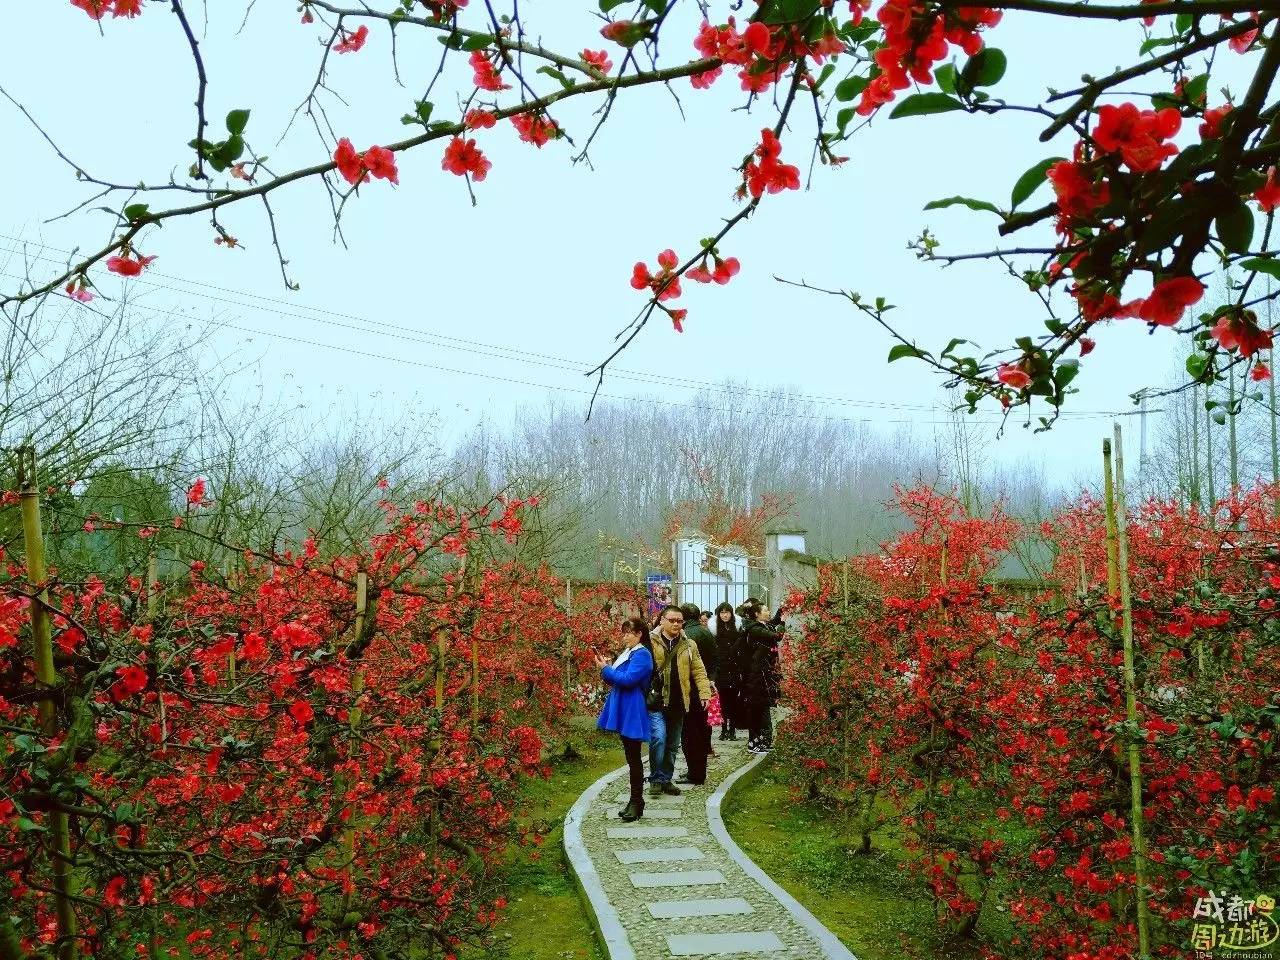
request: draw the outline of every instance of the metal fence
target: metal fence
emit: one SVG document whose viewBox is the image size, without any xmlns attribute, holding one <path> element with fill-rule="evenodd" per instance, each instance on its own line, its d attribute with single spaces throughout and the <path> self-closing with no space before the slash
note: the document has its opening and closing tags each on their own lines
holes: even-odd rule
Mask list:
<svg viewBox="0 0 1280 960">
<path fill-rule="evenodd" d="M 698 543 L 683 542 L 672 548 L 675 573 L 672 583 L 677 604 L 693 603 L 703 610 L 712 610 L 721 603 L 727 602 L 736 608 L 751 595 L 768 603 L 768 589 L 771 578 L 766 568 L 751 563 L 746 554 L 734 549 L 718 549 Z"/>
</svg>

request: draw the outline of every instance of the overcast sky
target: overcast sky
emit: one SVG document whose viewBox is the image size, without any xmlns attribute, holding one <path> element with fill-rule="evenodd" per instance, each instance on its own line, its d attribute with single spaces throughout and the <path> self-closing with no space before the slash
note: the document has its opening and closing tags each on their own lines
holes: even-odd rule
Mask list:
<svg viewBox="0 0 1280 960">
<path fill-rule="evenodd" d="M 441 143 L 399 157 L 400 187 L 375 180 L 348 204 L 342 221 L 347 246 L 335 243 L 326 194 L 315 182 L 285 188 L 274 200 L 282 245 L 299 292 L 284 290 L 260 203 L 231 207 L 222 223 L 247 249 L 216 247 L 208 220 L 191 219 L 148 232 L 142 250 L 160 257 L 133 293 L 146 308 L 220 323 L 212 348 L 262 358 L 261 378 L 322 410 L 338 394 L 393 416 L 399 408 L 438 408 L 455 437 L 484 411 L 499 421 L 516 406 L 590 389 L 579 371 L 602 359 L 644 299 L 627 285 L 632 264 L 670 246 L 684 255 L 736 210 L 734 169 L 776 115 L 770 103 L 747 112 L 735 78 L 727 75 L 708 92 L 680 81 L 665 89 L 624 91 L 587 164 L 571 164 L 572 146 L 560 140 L 539 150 L 519 141 L 508 123 L 477 136 L 494 165 L 472 208 L 463 180 L 440 170 Z M 788 386 L 824 399 L 823 415 L 916 425 L 923 437 L 940 421 L 938 379 L 916 361 L 885 362 L 891 339 L 841 301 L 780 284 L 775 277 L 886 296 L 900 330 L 935 350 L 957 335 L 991 347 L 1043 329 L 1039 303 L 991 263 L 940 267 L 917 261 L 906 245 L 927 224 L 951 252 L 997 246 L 996 217 L 959 208 L 923 213 L 927 201 L 960 193 L 1006 204 L 1013 180 L 1038 159 L 1070 152 L 1070 140 L 1039 144 L 1041 121 L 1027 115 L 950 115 L 889 121 L 885 114 L 845 146 L 851 161 L 839 170 L 817 167 L 811 189 L 772 196 L 721 245 L 744 269 L 726 288 L 685 283 L 689 317 L 683 335 L 658 316 L 619 360 L 604 394 L 685 402 L 691 389 L 626 379 L 621 371 L 687 378 L 691 387 L 733 376 L 760 387 Z M 195 72 L 175 18 L 154 2 L 136 22 L 105 21 L 102 30 L 68 3 L 51 1 L 14 10 L 0 84 L 32 113 L 65 151 L 99 178 L 157 183 L 190 164 Z M 248 139 L 280 171 L 322 160 L 327 154 L 304 118 L 276 143 L 314 79 L 326 29 L 301 26 L 292 4 L 258 3 L 239 35 L 243 5 L 217 2 L 202 42 L 210 75 L 208 114 L 218 127 L 229 108 L 251 107 Z M 42 241 L 49 252 L 103 244 L 111 218 L 93 211 L 46 223 L 89 195 L 26 120 L 7 102 L 0 102 L 3 249 Z M 1130 61 L 1141 35 L 1138 25 L 1078 24 L 1011 15 L 989 36 L 1011 59 L 1002 95 L 1021 102 Z M 404 137 L 400 122 L 436 67 L 440 45 L 405 32 L 399 43 L 401 86 L 393 78 L 388 32 L 376 26 L 363 52 L 330 58 L 330 82 L 350 106 L 327 100 L 335 130 L 361 147 Z M 1167 378 L 1174 367 L 1172 335 L 1123 320 L 1099 332 L 1099 350 L 1084 361 L 1072 410 L 1129 410 L 1128 393 Z M 1065 419 L 1048 435 L 1012 426 L 986 451 L 994 463 L 1034 458 L 1065 479 L 1092 463 L 1109 419 Z M 528 29 L 565 53 L 605 46 L 587 0 L 526 0 L 520 7 Z M 697 5 L 688 2 L 664 31 L 666 64 L 691 55 Z M 798 108 L 782 158 L 808 169 L 812 114 Z M 437 119 L 457 116 L 455 94 L 471 77 L 461 55 L 434 97 Z M 580 144 L 587 137 L 596 101 L 565 104 L 553 114 Z M 120 287 L 98 270 L 104 294 Z M 1179 140 L 1197 138 L 1191 122 Z"/>
</svg>

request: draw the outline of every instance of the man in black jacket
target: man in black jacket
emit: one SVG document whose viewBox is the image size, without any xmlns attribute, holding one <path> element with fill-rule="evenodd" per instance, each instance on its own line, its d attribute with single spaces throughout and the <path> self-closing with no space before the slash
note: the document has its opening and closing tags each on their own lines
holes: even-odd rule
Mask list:
<svg viewBox="0 0 1280 960">
<path fill-rule="evenodd" d="M 707 719 L 706 704 L 695 698 L 685 722 L 683 737 L 683 748 L 688 770 L 687 775 L 681 782 L 696 786 L 705 783 L 708 757 L 711 750 L 711 729 Z M 685 634 L 696 644 L 710 681 L 715 684 L 717 676 L 718 660 L 716 639 L 705 626 L 700 623 L 700 611 L 696 605 L 685 603 L 681 608 L 685 624 Z"/>
</svg>

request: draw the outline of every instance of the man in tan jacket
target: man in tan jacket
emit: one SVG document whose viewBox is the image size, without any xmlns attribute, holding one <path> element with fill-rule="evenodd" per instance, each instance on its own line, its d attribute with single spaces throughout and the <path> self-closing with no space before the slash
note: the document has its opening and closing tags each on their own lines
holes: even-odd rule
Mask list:
<svg viewBox="0 0 1280 960">
<path fill-rule="evenodd" d="M 683 631 L 684 616 L 678 606 L 666 606 L 659 616 L 659 626 L 650 634 L 653 650 L 655 686 L 663 691 L 663 705 L 660 712 L 651 711 L 651 745 L 650 795 L 679 795 L 681 791 L 672 782 L 676 757 L 679 752 L 685 716 L 690 709 L 692 694 L 695 690 L 702 703 L 707 704 L 714 692 L 697 646 Z"/>
</svg>

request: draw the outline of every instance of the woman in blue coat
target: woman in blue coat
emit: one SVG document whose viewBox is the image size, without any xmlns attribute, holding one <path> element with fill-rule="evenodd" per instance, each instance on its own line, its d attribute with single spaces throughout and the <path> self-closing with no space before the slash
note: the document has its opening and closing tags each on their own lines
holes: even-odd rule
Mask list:
<svg viewBox="0 0 1280 960">
<path fill-rule="evenodd" d="M 631 822 L 642 816 L 644 806 L 642 748 L 649 740 L 650 722 L 646 703 L 653 671 L 653 657 L 646 644 L 648 632 L 645 622 L 637 617 L 623 621 L 622 632 L 625 648 L 614 661 L 604 655 L 596 659 L 601 668 L 603 681 L 611 687 L 598 722 L 599 729 L 618 733 L 621 738 L 630 776 L 630 792 L 628 805 L 618 814 L 624 821 Z"/>
</svg>

